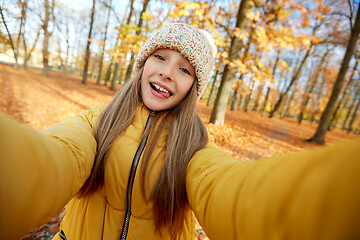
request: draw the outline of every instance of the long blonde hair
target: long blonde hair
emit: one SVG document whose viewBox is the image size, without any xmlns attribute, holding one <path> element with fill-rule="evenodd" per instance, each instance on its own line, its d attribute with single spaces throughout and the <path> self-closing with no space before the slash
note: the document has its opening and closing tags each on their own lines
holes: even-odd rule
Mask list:
<svg viewBox="0 0 360 240">
<path fill-rule="evenodd" d="M 186 191 L 186 169 L 189 161 L 196 152 L 204 147 L 208 140 L 207 130 L 197 111 L 197 99 L 196 78 L 189 92 L 179 105 L 172 109 L 162 112 L 156 113 L 154 119 L 151 124 L 148 143 L 142 158 L 143 163 L 141 168 L 142 178 L 141 185 L 142 191 L 145 197 L 145 182 L 147 178 L 144 176 L 149 176 L 149 165 L 151 153 L 154 148 L 166 122 L 170 121 L 170 127 L 167 138 L 166 147 L 165 162 L 153 188 L 150 196 L 153 203 L 153 211 L 156 230 L 160 231 L 163 226 L 168 227 L 174 237 L 180 233 L 182 229 L 184 221 L 185 213 L 188 203 Z M 116 137 L 120 134 L 124 132 L 134 119 L 137 107 L 142 102 L 141 95 L 141 78 L 143 67 L 135 74 L 133 79 L 124 85 L 118 92 L 110 103 L 104 110 L 100 117 L 96 131 L 97 151 L 91 174 L 79 192 L 78 196 L 81 197 L 91 194 L 100 189 L 104 184 L 104 173 L 106 161 L 109 151 Z"/>
</svg>

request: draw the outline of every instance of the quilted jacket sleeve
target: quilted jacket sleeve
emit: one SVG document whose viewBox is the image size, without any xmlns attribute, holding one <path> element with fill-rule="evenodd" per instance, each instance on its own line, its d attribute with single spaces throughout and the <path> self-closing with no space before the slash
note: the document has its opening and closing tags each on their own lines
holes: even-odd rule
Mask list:
<svg viewBox="0 0 360 240">
<path fill-rule="evenodd" d="M 210 239 L 250 239 L 254 240 L 297 239 L 360 239 L 359 217 L 360 211 L 360 139 L 353 141 L 309 151 L 304 151 L 252 162 L 243 162 L 232 159 L 218 149 L 215 144 L 211 143 L 204 149 L 196 153 L 188 166 L 186 180 L 189 203 L 200 223 Z"/>
<path fill-rule="evenodd" d="M 54 126 L 42 132 L 28 127 L 0 114 L 0 239 L 16 239 L 44 222 L 61 210 L 64 206 L 79 190 L 91 172 L 97 144 L 94 135 L 94 120 L 102 108 L 99 106 L 82 113 L 74 118 Z"/>
</svg>

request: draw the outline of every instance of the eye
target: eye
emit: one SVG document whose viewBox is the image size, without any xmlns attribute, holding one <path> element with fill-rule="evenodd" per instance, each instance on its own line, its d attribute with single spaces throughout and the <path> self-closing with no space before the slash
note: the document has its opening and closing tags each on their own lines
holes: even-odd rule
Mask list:
<svg viewBox="0 0 360 240">
<path fill-rule="evenodd" d="M 160 55 L 155 55 L 153 56 L 162 61 L 165 61 L 165 58 Z"/>
<path fill-rule="evenodd" d="M 185 68 L 180 68 L 180 70 L 186 74 L 191 75 L 191 73 Z"/>
</svg>

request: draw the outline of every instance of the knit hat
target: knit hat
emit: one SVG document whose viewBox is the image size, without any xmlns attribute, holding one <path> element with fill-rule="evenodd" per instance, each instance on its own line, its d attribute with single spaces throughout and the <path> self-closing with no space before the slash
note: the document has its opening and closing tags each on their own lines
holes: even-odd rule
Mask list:
<svg viewBox="0 0 360 240">
<path fill-rule="evenodd" d="M 151 36 L 145 43 L 138 55 L 135 63 L 134 70 L 137 71 L 142 67 L 149 56 L 158 49 L 163 48 L 167 48 L 179 51 L 192 65 L 195 69 L 197 80 L 197 92 L 199 97 L 204 93 L 215 61 L 215 57 L 217 50 L 212 37 L 208 32 L 187 24 L 181 23 L 173 23 L 165 26 L 154 32 Z"/>
</svg>

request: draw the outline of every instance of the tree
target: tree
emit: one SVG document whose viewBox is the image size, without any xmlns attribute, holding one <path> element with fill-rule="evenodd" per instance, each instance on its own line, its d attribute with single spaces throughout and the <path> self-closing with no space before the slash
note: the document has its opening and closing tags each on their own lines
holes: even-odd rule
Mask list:
<svg viewBox="0 0 360 240">
<path fill-rule="evenodd" d="M 230 92 L 232 85 L 237 69 L 235 68 L 231 68 L 229 63 L 225 67 L 222 78 L 218 93 L 213 110 L 211 115 L 210 122 L 219 125 L 223 125 L 225 116 L 226 108 L 229 98 Z M 235 29 L 242 31 L 246 31 L 247 21 L 245 14 L 251 8 L 249 0 L 242 0 L 239 6 L 237 16 L 237 20 Z M 240 50 L 243 46 L 243 42 L 241 38 L 232 35 L 231 41 L 231 45 L 229 51 L 229 62 L 234 61 L 240 57 Z"/>
<path fill-rule="evenodd" d="M 349 118 L 352 112 L 352 110 L 354 107 L 358 97 L 360 93 L 360 85 L 356 85 L 358 86 L 354 86 L 355 93 L 352 99 L 351 98 L 350 94 L 349 93 L 348 99 L 349 99 L 351 103 L 347 110 L 347 113 L 345 119 L 344 119 L 342 128 L 343 130 L 346 129 L 346 125 L 348 125 L 348 127 L 347 129 L 351 128 L 352 123 L 355 119 L 356 115 L 357 114 L 353 115 L 351 119 L 349 125 L 348 122 Z M 356 113 L 357 111 L 358 106 L 355 107 L 356 110 L 354 112 Z"/>
<path fill-rule="evenodd" d="M 110 79 L 111 72 L 111 68 L 113 64 L 113 60 L 115 60 L 115 64 L 114 68 L 113 77 L 111 81 L 111 85 L 110 88 L 111 90 L 115 90 L 116 80 L 119 68 L 120 60 L 119 62 L 118 56 L 114 56 L 115 54 L 113 53 L 110 65 L 109 64 L 108 70 L 106 76 L 104 85 L 106 85 L 108 80 Z M 129 5 L 130 11 L 126 22 L 126 26 L 129 26 L 133 13 L 134 7 L 134 0 L 129 1 Z M 120 39 L 120 30 L 118 36 L 114 49 L 117 46 Z"/>
<path fill-rule="evenodd" d="M 151 1 L 149 0 L 145 0 L 143 6 L 142 10 L 140 13 L 139 21 L 138 22 L 137 26 L 136 35 L 139 36 L 142 30 L 143 20 L 143 15 L 145 12 L 147 8 L 148 4 Z M 130 80 L 132 73 L 134 63 L 135 53 L 133 52 L 131 52 L 131 56 L 130 59 L 126 73 L 125 77 L 125 81 L 126 81 Z"/>
<path fill-rule="evenodd" d="M 353 53 L 360 31 L 360 8 L 358 8 L 354 26 L 351 30 L 351 33 L 347 48 L 336 80 L 329 100 L 327 105 L 322 115 L 317 129 L 313 137 L 307 140 L 319 144 L 324 144 L 325 140 L 324 140 L 329 120 L 330 116 L 335 105 L 338 97 L 341 90 L 341 85 L 343 81 L 348 68 L 349 62 Z"/>
<path fill-rule="evenodd" d="M 212 97 L 215 87 L 216 81 L 217 81 L 217 77 L 219 73 L 219 69 L 218 71 L 217 69 L 213 77 L 213 81 L 212 83 L 210 92 L 207 103 L 207 106 L 210 106 L 211 101 Z"/>
<path fill-rule="evenodd" d="M 305 110 L 312 95 L 314 89 L 316 85 L 319 78 L 319 76 L 326 58 L 330 50 L 331 49 L 327 49 L 325 53 L 323 55 L 320 61 L 319 65 L 316 69 L 315 72 L 313 79 L 309 81 L 308 85 L 304 94 L 303 100 L 300 107 L 300 111 L 298 115 L 298 123 L 301 124 Z"/>
<path fill-rule="evenodd" d="M 360 99 L 359 97 L 354 111 L 351 119 L 348 126 L 347 132 L 350 133 L 348 132 L 352 131 L 353 127 L 352 126 L 355 120 L 360 104 Z"/>
<path fill-rule="evenodd" d="M 85 57 L 85 64 L 83 74 L 82 84 L 86 84 L 87 82 L 87 75 L 89 63 L 90 57 L 90 48 L 92 32 L 94 19 L 95 11 L 96 0 L 93 0 L 93 4 L 91 12 L 90 23 L 89 34 L 87 39 L 87 43 Z"/>
<path fill-rule="evenodd" d="M 48 77 L 48 66 L 49 56 L 48 47 L 50 32 L 49 34 L 48 26 L 50 18 L 50 7 L 49 0 L 44 0 L 45 13 L 45 17 L 43 22 L 43 26 L 42 26 L 44 34 L 43 44 L 43 48 L 42 52 L 43 56 L 43 66 L 42 75 L 46 77 Z"/>
<path fill-rule="evenodd" d="M 100 60 L 99 71 L 96 84 L 99 85 L 100 85 L 101 75 L 102 77 L 102 71 L 103 61 L 105 49 L 107 37 L 108 25 L 109 23 L 110 13 L 112 5 L 112 0 L 109 1 L 108 9 L 107 22 L 106 22 L 104 38 L 102 44 L 102 50 Z"/>
<path fill-rule="evenodd" d="M 271 84 L 269 83 L 267 87 L 267 89 L 264 100 L 263 104 L 260 111 L 263 116 L 265 110 L 268 99 L 270 94 L 271 88 Z M 281 52 L 277 51 L 277 56 L 273 66 L 272 73 L 272 78 L 273 80 L 276 72 L 276 71 L 280 58 L 280 53 Z"/>
<path fill-rule="evenodd" d="M 333 112 L 332 116 L 327 128 L 329 131 L 337 115 L 337 113 L 345 98 L 346 93 L 353 80 L 358 64 L 360 60 L 360 56 L 355 56 L 356 59 L 354 67 L 349 80 L 346 85 L 343 91 L 343 92 L 342 96 L 338 102 L 337 106 L 336 106 L 334 111 Z"/>
<path fill-rule="evenodd" d="M 26 16 L 25 12 L 26 14 L 27 2 L 25 1 L 23 2 L 19 1 L 18 4 L 21 8 L 20 26 L 18 35 L 16 43 L 16 45 L 12 38 L 12 37 L 6 22 L 2 6 L 0 6 L 0 12 L 2 20 L 3 23 L 6 29 L 9 39 L 13 52 L 15 63 L 14 68 L 16 69 L 18 68 L 19 50 L 20 41 L 21 37 L 24 37 L 23 33 L 24 23 Z"/>
<path fill-rule="evenodd" d="M 314 46 L 314 42 L 311 42 L 310 45 L 302 59 L 302 60 L 299 66 L 294 73 L 290 81 L 290 84 L 289 84 L 284 92 L 280 94 L 279 98 L 275 105 L 273 109 L 270 113 L 269 117 L 272 118 L 276 112 L 279 108 L 284 98 L 290 90 L 293 85 L 298 79 L 300 75 L 302 69 L 306 61 L 309 56 L 313 46 Z M 320 24 L 316 25 L 313 29 L 313 35 L 321 25 L 323 21 L 321 21 Z"/>
</svg>

